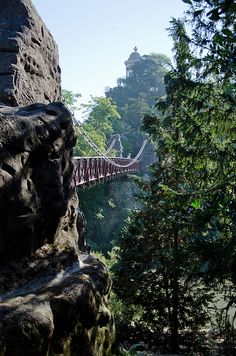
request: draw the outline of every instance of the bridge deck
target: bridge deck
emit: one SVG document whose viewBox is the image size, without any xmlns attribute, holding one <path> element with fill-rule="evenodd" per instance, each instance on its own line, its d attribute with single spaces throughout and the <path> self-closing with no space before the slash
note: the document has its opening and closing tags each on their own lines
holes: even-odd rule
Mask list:
<svg viewBox="0 0 236 356">
<path fill-rule="evenodd" d="M 139 161 L 136 161 L 130 165 L 129 165 L 132 161 L 132 159 L 126 158 L 109 158 L 109 161 L 102 157 L 93 157 L 89 158 L 81 157 L 74 157 L 74 174 L 73 181 L 75 186 L 81 186 L 86 185 L 93 182 L 106 181 L 116 177 L 130 173 L 134 173 L 139 171 L 140 167 Z"/>
</svg>

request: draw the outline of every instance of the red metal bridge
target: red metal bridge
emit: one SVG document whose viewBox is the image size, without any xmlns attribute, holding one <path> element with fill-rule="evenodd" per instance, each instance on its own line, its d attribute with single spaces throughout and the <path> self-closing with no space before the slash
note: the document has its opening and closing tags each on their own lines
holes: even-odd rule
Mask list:
<svg viewBox="0 0 236 356">
<path fill-rule="evenodd" d="M 91 157 L 87 158 L 83 157 L 74 157 L 74 172 L 73 181 L 75 186 L 83 186 L 88 185 L 92 183 L 103 181 L 108 181 L 114 178 L 131 173 L 135 173 L 139 172 L 140 168 L 140 162 L 136 160 L 129 158 L 123 158 Z"/>
<path fill-rule="evenodd" d="M 135 173 L 139 172 L 140 168 L 140 163 L 138 160 L 142 153 L 148 140 L 144 141 L 137 155 L 133 158 L 123 158 L 122 156 L 123 148 L 121 143 L 119 134 L 113 135 L 109 146 L 105 153 L 101 152 L 99 148 L 96 145 L 91 139 L 88 134 L 83 128 L 81 124 L 77 122 L 77 132 L 82 136 L 85 141 L 100 157 L 74 157 L 74 171 L 73 180 L 74 186 L 85 186 L 95 182 L 103 181 L 107 181 L 117 177 L 131 173 Z M 107 155 L 113 147 L 117 140 L 119 144 L 118 150 L 115 151 L 121 156 L 119 157 L 108 157 Z"/>
</svg>

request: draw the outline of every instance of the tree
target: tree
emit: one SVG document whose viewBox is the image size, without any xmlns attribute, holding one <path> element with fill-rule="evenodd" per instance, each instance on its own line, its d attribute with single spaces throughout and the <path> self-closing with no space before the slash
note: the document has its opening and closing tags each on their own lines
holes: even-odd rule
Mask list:
<svg viewBox="0 0 236 356">
<path fill-rule="evenodd" d="M 110 98 L 100 97 L 91 97 L 91 101 L 87 104 L 81 104 L 80 109 L 77 105 L 77 102 L 81 95 L 65 89 L 63 89 L 62 94 L 63 100 L 68 107 L 74 116 L 76 110 L 84 109 L 84 111 L 87 115 L 86 119 L 80 124 L 85 131 L 86 131 L 88 135 L 102 152 L 106 152 L 106 144 L 108 140 L 111 136 L 121 125 L 120 120 L 120 116 L 114 103 Z M 84 156 L 94 156 L 98 154 L 89 146 L 83 135 L 77 126 L 76 128 L 77 132 L 77 143 L 75 149 L 75 155 Z"/>
<path fill-rule="evenodd" d="M 74 114 L 75 111 L 78 110 L 77 102 L 81 95 L 80 93 L 75 93 L 71 91 L 64 89 L 62 89 L 62 99 L 65 104 L 69 107 L 70 111 Z"/>
<path fill-rule="evenodd" d="M 216 74 L 224 74 L 225 78 L 235 79 L 235 50 L 236 10 L 236 5 L 234 0 L 182 0 L 191 5 L 189 10 L 187 13 L 187 20 L 190 21 L 193 31 L 193 36 L 189 40 L 194 47 L 200 51 L 199 66 L 204 76 L 215 73 Z"/>
<path fill-rule="evenodd" d="M 140 132 L 140 129 L 143 117 L 145 113 L 152 113 L 156 98 L 165 94 L 164 83 L 164 75 L 170 67 L 170 61 L 168 57 L 162 54 L 151 53 L 150 55 L 144 55 L 141 60 L 134 65 L 130 74 L 127 78 L 121 78 L 117 80 L 117 86 L 111 89 L 106 95 L 111 98 L 115 102 L 123 124 L 119 132 L 122 136 L 122 140 L 125 150 L 125 154 L 131 153 L 133 157 L 139 149 L 144 139 L 144 134 Z"/>
<path fill-rule="evenodd" d="M 110 98 L 98 97 L 92 97 L 92 100 L 87 104 L 82 104 L 80 109 L 83 108 L 87 114 L 87 118 L 80 125 L 87 134 L 90 139 L 95 143 L 100 151 L 105 152 L 106 150 L 106 144 L 108 140 L 121 124 L 117 122 L 120 120 L 120 116 L 115 105 Z M 77 134 L 77 141 L 75 149 L 75 155 L 80 156 L 96 156 L 97 154 L 93 148 L 89 146 L 88 142 L 86 141 L 85 136 L 77 124 L 76 128 Z M 80 96 L 80 94 L 69 91 L 64 89 L 62 92 L 63 97 L 63 101 L 66 103 L 73 114 L 78 110 L 77 101 Z"/>
<path fill-rule="evenodd" d="M 112 100 L 111 98 L 99 97 L 92 97 L 92 101 L 91 101 L 86 105 L 84 107 L 88 113 L 88 117 L 85 121 L 86 125 L 93 127 L 95 131 L 105 135 L 107 140 L 110 138 L 113 133 L 116 133 L 117 128 L 121 125 L 120 120 L 120 116 L 117 110 L 117 106 Z"/>
<path fill-rule="evenodd" d="M 236 9 L 235 3 L 231 0 L 219 1 L 200 1 L 192 0 L 187 19 L 193 24 L 193 36 L 187 39 L 194 53 L 198 53 L 198 57 L 194 56 L 191 65 L 197 75 L 191 89 L 192 94 L 187 103 L 187 109 L 194 118 L 193 122 L 195 138 L 194 142 L 196 147 L 193 158 L 198 165 L 192 165 L 192 170 L 198 171 L 201 175 L 197 179 L 203 185 L 199 188 L 203 191 L 198 201 L 201 206 L 201 213 L 205 223 L 202 228 L 202 233 L 205 237 L 197 247 L 201 251 L 203 260 L 208 267 L 207 280 L 218 281 L 222 282 L 226 280 L 236 281 L 234 270 L 235 262 L 235 221 L 234 206 L 236 206 L 235 197 L 235 143 L 236 139 L 235 130 L 236 108 L 235 71 L 235 39 L 234 35 L 236 27 L 235 19 Z M 199 141 L 196 146 L 197 140 L 197 136 Z M 196 138 L 196 130 L 198 133 Z"/>
<path fill-rule="evenodd" d="M 121 78 L 117 80 L 117 87 L 112 88 L 107 94 L 110 97 L 116 102 L 119 108 L 124 106 L 124 104 L 128 102 L 130 98 L 136 98 L 140 97 L 144 99 L 148 104 L 150 106 L 154 105 L 157 97 L 165 95 L 164 82 L 164 76 L 166 72 L 170 69 L 171 64 L 170 60 L 166 55 L 154 53 L 149 54 L 151 55 L 144 55 L 141 61 L 133 65 L 132 70 L 127 78 Z"/>
<path fill-rule="evenodd" d="M 177 352 L 179 348 L 180 329 L 189 328 L 195 329 L 206 322 L 207 316 L 206 312 L 203 308 L 210 297 L 197 280 L 191 279 L 192 267 L 197 262 L 197 258 L 191 251 L 191 241 L 188 237 L 189 233 L 194 226 L 194 222 L 188 219 L 188 213 L 191 208 L 191 203 L 187 197 L 183 188 L 189 185 L 188 177 L 180 173 L 180 165 L 183 165 L 182 158 L 173 148 L 182 145 L 182 139 L 178 125 L 182 118 L 178 108 L 182 103 L 176 94 L 178 90 L 182 91 L 183 87 L 178 87 L 176 80 L 172 78 L 171 73 L 167 76 L 171 85 L 167 86 L 167 98 L 158 103 L 158 111 L 163 110 L 163 116 L 157 116 L 146 115 L 144 122 L 146 129 L 158 146 L 159 161 L 153 165 L 153 178 L 151 182 L 141 182 L 143 209 L 134 213 L 129 224 L 124 233 L 120 243 L 120 253 L 115 270 L 115 289 L 118 295 L 132 304 L 139 305 L 143 308 L 143 320 L 153 330 L 160 335 L 166 328 L 170 334 L 170 347 L 172 352 Z M 178 56 L 183 49 L 186 54 L 187 44 L 181 36 L 178 40 Z M 180 75 L 181 69 L 179 64 L 176 68 Z M 189 73 L 183 73 L 187 79 Z"/>
<path fill-rule="evenodd" d="M 158 160 L 153 166 L 153 177 L 151 181 L 141 183 L 143 193 L 142 198 L 144 209 L 134 213 L 120 241 L 120 254 L 115 270 L 115 286 L 117 294 L 131 304 L 141 305 L 143 309 L 143 319 L 151 329 L 162 333 L 165 326 L 170 330 L 172 351 L 177 351 L 180 343 L 180 330 L 187 326 L 194 330 L 206 321 L 207 313 L 205 308 L 211 296 L 206 290 L 211 286 L 219 288 L 221 283 L 226 281 L 235 282 L 235 222 L 235 209 L 236 204 L 235 187 L 235 130 L 236 126 L 235 99 L 235 68 L 230 61 L 232 46 L 231 30 L 234 26 L 232 1 L 196 1 L 185 1 L 192 5 L 187 15 L 193 30 L 190 37 L 186 34 L 182 20 L 172 20 L 170 32 L 174 41 L 175 67 L 165 76 L 166 90 L 166 97 L 159 100 L 156 106 L 158 115 L 146 115 L 143 125 L 157 146 Z M 224 48 L 222 48 L 222 36 L 224 41 Z M 231 298 L 230 304 L 236 301 Z"/>
<path fill-rule="evenodd" d="M 153 111 L 152 105 L 155 102 L 154 97 L 164 94 L 164 74 L 167 70 L 170 60 L 166 56 L 158 54 L 143 56 L 142 62 L 142 66 L 138 68 L 133 68 L 134 79 L 128 78 L 118 80 L 118 86 L 110 90 L 106 98 L 92 98 L 92 102 L 84 109 L 88 110 L 88 116 L 83 125 L 83 127 L 90 137 L 94 140 L 101 151 L 105 152 L 105 144 L 112 134 L 120 134 L 125 156 L 130 153 L 133 158 L 136 155 L 143 142 L 145 135 L 140 132 L 140 128 L 144 114 Z M 104 251 L 104 241 L 107 241 L 109 236 L 110 242 L 114 241 L 124 223 L 124 220 L 127 215 L 127 207 L 134 206 L 135 202 L 130 191 L 134 184 L 126 182 L 121 182 L 128 192 L 125 198 L 121 197 L 121 190 L 120 185 L 116 183 L 116 187 L 102 189 L 96 186 L 93 190 L 93 200 L 86 199 L 88 203 L 84 207 L 84 212 L 88 221 L 89 231 L 88 235 L 94 240 L 100 230 L 100 246 Z M 76 155 L 94 155 L 93 151 L 87 148 L 87 145 L 82 136 L 78 141 Z M 105 219 L 101 220 L 96 219 L 98 208 L 94 202 L 98 196 L 101 203 L 101 198 L 104 193 L 104 205 L 103 209 L 106 213 Z M 110 199 L 118 200 L 116 209 L 107 208 L 107 194 Z M 106 243 L 107 247 L 111 248 L 111 243 Z M 95 241 L 99 246 L 99 239 Z"/>
</svg>

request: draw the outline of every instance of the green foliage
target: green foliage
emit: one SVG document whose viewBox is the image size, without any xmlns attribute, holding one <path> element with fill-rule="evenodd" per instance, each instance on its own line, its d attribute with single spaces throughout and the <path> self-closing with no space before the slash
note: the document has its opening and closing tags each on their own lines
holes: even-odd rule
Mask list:
<svg viewBox="0 0 236 356">
<path fill-rule="evenodd" d="M 76 145 L 74 151 L 76 156 L 85 157 L 91 157 L 96 156 L 98 155 L 92 147 L 90 147 L 84 137 L 77 128 L 75 128 L 77 132 L 77 140 Z M 99 149 L 100 151 L 105 152 L 106 150 L 106 139 L 105 134 L 96 131 L 93 126 L 90 125 L 85 122 L 82 125 L 82 126 L 88 135 L 90 139 L 94 142 Z"/>
<path fill-rule="evenodd" d="M 165 95 L 164 80 L 164 75 L 170 67 L 170 61 L 168 57 L 162 54 L 151 53 L 150 55 L 143 55 L 141 62 L 134 65 L 128 78 L 120 78 L 117 82 L 118 85 L 105 94 L 115 102 L 123 124 L 123 127 L 118 128 L 122 137 L 122 141 L 125 151 L 125 155 L 131 153 L 133 157 L 140 148 L 144 138 L 144 134 L 140 132 L 140 128 L 144 114 L 154 112 L 153 106 L 157 97 Z"/>
<path fill-rule="evenodd" d="M 88 113 L 88 118 L 86 119 L 86 123 L 94 128 L 94 130 L 105 135 L 107 139 L 115 132 L 115 127 L 119 125 L 116 121 L 120 120 L 120 116 L 118 112 L 115 104 L 111 98 L 99 97 L 92 97 L 92 101 L 88 104 L 83 106 Z"/>
<path fill-rule="evenodd" d="M 109 182 L 97 184 L 85 189 L 78 189 L 78 193 L 81 209 L 84 213 L 88 224 L 88 230 L 87 235 L 90 246 L 91 244 L 92 249 L 101 252 L 106 253 L 111 250 L 123 227 L 130 210 L 132 208 L 140 205 L 132 195 L 138 191 L 137 186 L 126 177 L 121 179 Z"/>
<path fill-rule="evenodd" d="M 153 166 L 153 176 L 151 182 L 141 182 L 143 210 L 133 213 L 119 243 L 120 251 L 118 262 L 114 267 L 115 279 L 115 291 L 120 298 L 130 304 L 140 306 L 143 311 L 141 321 L 159 335 L 167 331 L 171 335 L 170 349 L 177 352 L 181 341 L 181 329 L 195 330 L 206 323 L 210 315 L 207 308 L 213 296 L 209 291 L 210 286 L 219 291 L 225 281 L 229 280 L 235 283 L 236 247 L 235 240 L 236 222 L 235 165 L 236 129 L 235 66 L 232 62 L 232 46 L 231 31 L 234 27 L 232 7 L 232 1 L 186 1 L 192 4 L 188 16 L 189 23 L 192 27 L 192 33 L 189 37 L 185 31 L 183 21 L 172 19 L 170 32 L 174 41 L 175 59 L 175 67 L 165 76 L 166 96 L 156 103 L 157 115 L 149 114 L 145 116 L 144 127 L 157 146 L 158 160 Z M 230 296 L 231 289 L 227 300 L 233 302 Z M 226 31 L 226 23 L 230 32 Z"/>
<path fill-rule="evenodd" d="M 133 69 L 134 77 L 120 80 L 120 84 L 111 90 L 107 98 L 92 98 L 91 102 L 83 107 L 87 113 L 87 118 L 82 124 L 84 129 L 102 152 L 106 152 L 106 143 L 112 134 L 121 133 L 122 144 L 125 146 L 125 154 L 131 153 L 134 157 L 143 142 L 144 135 L 139 132 L 143 116 L 148 112 L 151 114 L 155 96 L 164 94 L 164 75 L 170 62 L 166 56 L 159 54 L 151 54 L 143 57 L 142 66 Z M 90 244 L 95 248 L 104 251 L 110 250 L 112 245 L 109 241 L 114 240 L 117 236 L 122 228 L 128 213 L 124 203 L 127 193 L 122 190 L 122 184 L 117 183 L 113 193 L 107 184 L 106 187 L 93 187 L 89 190 L 79 192 L 81 199 L 81 205 L 88 222 L 88 239 Z M 75 150 L 76 156 L 92 156 L 96 154 L 88 145 L 79 133 Z M 125 196 L 121 199 L 113 196 L 116 195 L 121 196 L 122 193 Z M 105 219 L 97 219 L 103 216 Z M 110 151 L 109 155 L 115 153 Z M 99 208 L 103 210 L 102 215 Z"/>
<path fill-rule="evenodd" d="M 111 137 L 112 134 L 116 132 L 118 125 L 119 127 L 120 116 L 115 105 L 110 98 L 96 97 L 91 100 L 89 104 L 83 105 L 83 107 L 87 113 L 87 117 L 81 125 L 88 135 L 91 140 L 96 144 L 100 151 L 105 153 L 107 140 Z M 84 136 L 80 134 L 78 129 L 78 134 L 77 143 L 75 149 L 75 154 L 78 156 L 98 156 L 94 149 L 90 147 L 84 138 Z"/>
<path fill-rule="evenodd" d="M 101 207 L 96 214 L 96 219 L 101 220 L 103 220 L 104 219 L 103 210 Z"/>
<path fill-rule="evenodd" d="M 135 305 L 140 307 L 142 311 L 139 323 L 160 337 L 166 331 L 172 335 L 172 351 L 175 351 L 176 322 L 179 330 L 187 329 L 196 330 L 200 325 L 204 325 L 208 319 L 206 307 L 212 295 L 198 282 L 189 278 L 196 262 L 193 253 L 189 253 L 191 247 L 184 235 L 185 229 L 180 230 L 178 236 L 176 231 L 177 227 L 168 217 L 167 211 L 175 207 L 171 204 L 166 204 L 163 195 L 160 201 L 157 197 L 154 203 L 154 195 L 159 193 L 152 191 L 149 197 L 145 196 L 145 207 L 142 211 L 134 213 L 119 243 L 120 251 L 118 262 L 114 267 L 115 276 L 114 289 L 118 297 L 130 305 Z M 158 208 L 158 199 L 162 209 Z"/>
<path fill-rule="evenodd" d="M 81 94 L 77 93 L 72 93 L 74 92 L 64 89 L 62 89 L 62 94 L 63 102 L 68 106 L 72 113 L 79 109 L 77 102 L 78 100 L 81 96 Z"/>
<path fill-rule="evenodd" d="M 235 76 L 235 44 L 236 40 L 235 36 L 236 28 L 236 5 L 234 0 L 192 0 L 187 2 L 192 4 L 187 14 L 188 15 L 187 20 L 191 22 L 193 29 L 193 35 L 190 39 L 190 43 L 202 53 L 201 62 L 199 62 L 200 68 L 203 64 L 204 70 L 201 71 L 203 75 L 222 74 L 226 77 L 232 79 L 232 76 Z"/>
<path fill-rule="evenodd" d="M 109 301 L 109 307 L 115 318 L 118 329 L 122 327 L 128 328 L 133 322 L 135 322 L 140 319 L 142 312 L 139 307 L 132 305 L 131 306 L 117 296 L 115 292 L 112 289 Z M 115 245 L 110 251 L 106 252 L 106 256 L 102 253 L 95 249 L 93 253 L 106 267 L 108 271 L 111 278 L 113 279 L 113 267 L 117 262 L 117 257 L 119 254 L 119 248 Z"/>
</svg>

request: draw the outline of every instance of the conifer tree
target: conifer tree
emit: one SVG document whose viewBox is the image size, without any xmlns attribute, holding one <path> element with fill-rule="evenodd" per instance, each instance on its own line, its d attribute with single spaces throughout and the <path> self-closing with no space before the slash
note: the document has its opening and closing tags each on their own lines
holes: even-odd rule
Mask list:
<svg viewBox="0 0 236 356">
<path fill-rule="evenodd" d="M 157 102 L 158 115 L 145 115 L 144 128 L 150 135 L 157 148 L 158 160 L 152 167 L 153 176 L 150 182 L 141 182 L 143 210 L 134 212 L 120 242 L 120 254 L 118 263 L 115 267 L 115 286 L 117 294 L 131 304 L 140 305 L 143 309 L 143 321 L 158 333 L 167 328 L 171 336 L 171 351 L 177 351 L 180 343 L 180 331 L 187 327 L 195 330 L 207 320 L 207 305 L 212 295 L 206 291 L 210 287 L 218 288 L 224 281 L 235 282 L 235 205 L 235 142 L 236 138 L 235 91 L 235 68 L 232 62 L 232 30 L 234 26 L 232 1 L 188 1 L 191 7 L 187 17 L 192 27 L 192 34 L 188 37 L 181 20 L 172 20 L 170 31 L 174 42 L 175 68 L 165 76 L 166 96 Z"/>
</svg>

